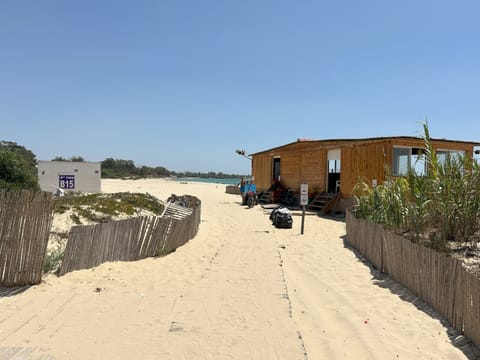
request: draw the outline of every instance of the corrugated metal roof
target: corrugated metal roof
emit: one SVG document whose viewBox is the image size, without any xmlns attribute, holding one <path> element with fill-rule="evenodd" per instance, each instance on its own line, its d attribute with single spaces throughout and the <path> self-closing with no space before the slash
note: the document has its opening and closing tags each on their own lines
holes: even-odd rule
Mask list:
<svg viewBox="0 0 480 360">
<path fill-rule="evenodd" d="M 297 139 L 297 141 L 268 149 L 251 154 L 248 156 L 252 156 L 271 151 L 286 147 L 294 144 L 303 143 L 317 143 L 320 145 L 327 143 L 343 143 L 366 142 L 373 142 L 391 140 L 413 140 L 417 141 L 419 140 L 423 141 L 424 139 L 419 137 L 407 136 L 389 136 L 387 137 L 376 137 L 366 138 L 344 139 L 325 139 L 321 140 L 303 139 Z M 437 141 L 448 142 L 453 143 L 466 144 L 474 146 L 480 146 L 480 142 L 457 140 L 443 139 L 435 138 L 431 138 L 431 141 Z"/>
</svg>

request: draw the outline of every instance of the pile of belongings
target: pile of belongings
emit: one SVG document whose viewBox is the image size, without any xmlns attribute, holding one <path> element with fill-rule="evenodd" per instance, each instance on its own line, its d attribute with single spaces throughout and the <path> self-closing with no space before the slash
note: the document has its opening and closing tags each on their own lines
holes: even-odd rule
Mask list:
<svg viewBox="0 0 480 360">
<path fill-rule="evenodd" d="M 167 200 L 168 203 L 173 203 L 180 206 L 188 208 L 193 208 L 198 207 L 201 203 L 199 199 L 194 196 L 188 195 L 178 196 L 175 194 L 171 194 L 171 195 Z"/>
<path fill-rule="evenodd" d="M 293 224 L 293 220 L 290 211 L 285 207 L 279 207 L 275 209 L 274 209 L 270 215 L 270 220 L 272 221 L 273 225 L 277 227 L 278 228 L 292 228 Z"/>
</svg>

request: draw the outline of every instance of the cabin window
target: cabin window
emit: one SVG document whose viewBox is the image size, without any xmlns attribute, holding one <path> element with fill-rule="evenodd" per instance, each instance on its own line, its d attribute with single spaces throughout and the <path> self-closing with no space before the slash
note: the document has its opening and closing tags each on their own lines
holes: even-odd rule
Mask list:
<svg viewBox="0 0 480 360">
<path fill-rule="evenodd" d="M 406 175 L 408 172 L 410 160 L 409 161 L 410 153 L 410 148 L 399 148 L 395 147 L 393 150 L 393 175 Z"/>
<path fill-rule="evenodd" d="M 401 147 L 394 147 L 393 152 L 393 164 L 392 174 L 395 176 L 406 176 L 411 168 L 417 175 L 422 176 L 426 175 L 426 162 L 425 158 L 424 149 L 419 148 Z"/>
<path fill-rule="evenodd" d="M 427 173 L 427 165 L 424 150 L 425 149 L 413 148 L 412 147 L 411 165 L 416 175 L 421 176 L 425 176 Z"/>
<path fill-rule="evenodd" d="M 452 161 L 458 161 L 463 157 L 465 153 L 464 151 L 450 150 L 439 150 L 436 152 L 437 158 L 437 160 L 440 165 L 445 165 L 448 159 Z"/>
</svg>

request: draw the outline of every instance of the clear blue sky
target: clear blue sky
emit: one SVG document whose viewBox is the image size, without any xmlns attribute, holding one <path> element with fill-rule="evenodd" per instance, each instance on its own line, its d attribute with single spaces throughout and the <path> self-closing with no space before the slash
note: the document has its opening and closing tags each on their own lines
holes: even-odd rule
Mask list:
<svg viewBox="0 0 480 360">
<path fill-rule="evenodd" d="M 132 160 L 138 165 L 164 166 L 171 170 L 216 171 L 245 174 L 250 172 L 250 162 L 233 152 L 239 147 L 251 153 L 292 142 L 299 138 L 330 139 L 420 134 L 420 123 L 427 116 L 432 137 L 480 141 L 480 0 L 406 0 L 252 1 L 152 0 L 12 1 L 0 0 L 0 140 L 14 141 L 32 150 L 40 161 L 58 156 L 81 156 L 90 161 L 100 161 L 109 157 Z"/>
</svg>

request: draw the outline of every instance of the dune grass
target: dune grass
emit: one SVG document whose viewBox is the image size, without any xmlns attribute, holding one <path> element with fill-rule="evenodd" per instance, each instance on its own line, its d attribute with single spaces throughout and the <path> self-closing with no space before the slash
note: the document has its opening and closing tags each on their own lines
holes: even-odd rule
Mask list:
<svg viewBox="0 0 480 360">
<path fill-rule="evenodd" d="M 153 215 L 161 215 L 164 209 L 163 203 L 153 196 L 149 194 L 139 193 L 124 193 L 113 193 L 109 194 L 101 193 L 86 194 L 78 193 L 68 193 L 64 196 L 55 199 L 54 204 L 54 216 L 63 214 L 70 213 L 69 217 L 72 225 L 77 225 L 101 223 L 111 221 L 119 218 L 132 217 L 146 214 Z M 43 273 L 59 271 L 64 254 L 67 238 L 68 240 L 68 232 L 52 232 L 50 238 L 49 244 L 43 266 Z"/>
<path fill-rule="evenodd" d="M 447 156 L 440 161 L 430 139 L 428 124 L 423 124 L 425 149 L 424 156 L 427 166 L 427 174 L 422 176 L 418 175 L 411 169 L 408 175 L 403 177 L 395 177 L 391 176 L 382 184 L 376 187 L 370 187 L 366 181 L 359 181 L 355 187 L 354 192 L 357 216 L 382 224 L 398 233 L 411 237 L 413 241 L 422 243 L 437 250 L 444 252 L 450 252 L 449 242 L 466 245 L 469 249 L 477 249 L 479 235 L 480 195 L 480 167 L 477 161 L 467 154 L 463 156 Z"/>
<path fill-rule="evenodd" d="M 124 192 L 120 193 L 107 194 L 101 193 L 86 194 L 70 193 L 65 196 L 55 199 L 54 212 L 58 214 L 62 214 L 69 210 L 73 210 L 72 219 L 75 223 L 80 224 L 82 223 L 81 219 L 96 223 L 108 221 L 117 216 L 123 215 L 133 216 L 137 215 L 143 211 L 146 211 L 159 216 L 164 210 L 163 204 L 150 194 Z"/>
</svg>

